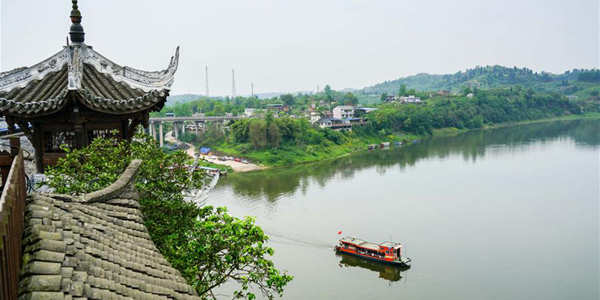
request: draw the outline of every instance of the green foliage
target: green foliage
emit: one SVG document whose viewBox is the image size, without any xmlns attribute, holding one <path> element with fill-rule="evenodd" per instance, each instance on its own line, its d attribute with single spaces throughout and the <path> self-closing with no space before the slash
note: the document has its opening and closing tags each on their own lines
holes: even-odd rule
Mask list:
<svg viewBox="0 0 600 300">
<path fill-rule="evenodd" d="M 357 105 L 358 103 L 359 102 L 357 97 L 353 94 L 349 92 L 345 94 L 342 99 L 342 104 L 347 105 Z"/>
<path fill-rule="evenodd" d="M 204 145 L 209 145 L 216 144 L 224 142 L 226 136 L 223 128 L 220 124 L 214 123 L 207 123 L 205 130 L 201 134 L 197 134 L 193 132 L 187 132 L 179 135 L 179 139 L 184 142 L 197 144 Z"/>
<path fill-rule="evenodd" d="M 273 249 L 264 245 L 268 240 L 268 236 L 255 224 L 252 218 L 237 219 L 227 214 L 225 208 L 202 207 L 199 216 L 200 221 L 195 224 L 194 230 L 181 236 L 173 237 L 174 242 L 170 245 L 176 245 L 179 238 L 189 241 L 181 247 L 171 246 L 168 251 L 172 256 L 181 258 L 173 263 L 178 269 L 183 270 L 183 275 L 188 278 L 197 278 L 194 282 L 194 286 L 201 296 L 207 296 L 214 297 L 213 288 L 224 283 L 231 278 L 241 284 L 241 290 L 235 292 L 235 297 L 252 299 L 255 295 L 250 292 L 250 285 L 257 288 L 271 300 L 275 294 L 281 295 L 286 284 L 291 281 L 292 277 L 277 270 L 272 262 L 265 257 L 273 255 Z"/>
<path fill-rule="evenodd" d="M 375 94 L 379 95 L 383 93 L 406 95 L 411 94 L 408 88 L 420 91 L 432 91 L 447 90 L 457 92 L 463 91 L 464 87 L 486 89 L 511 87 L 517 85 L 533 89 L 538 92 L 555 92 L 567 95 L 574 94 L 577 90 L 587 88 L 586 83 L 600 83 L 600 70 L 595 69 L 589 70 L 580 70 L 576 69 L 559 74 L 553 74 L 545 72 L 535 72 L 527 68 L 512 68 L 500 66 L 486 66 L 484 67 L 477 67 L 452 74 L 439 75 L 419 74 L 384 82 L 361 90 L 360 94 Z"/>
<path fill-rule="evenodd" d="M 235 292 L 235 297 L 246 297 L 250 299 L 256 297 L 248 290 L 252 287 L 256 287 L 268 297 L 282 294 L 284 286 L 291 280 L 291 276 L 278 271 L 267 257 L 273 255 L 273 249 L 265 246 L 268 238 L 251 218 L 238 219 L 227 214 L 225 208 L 199 207 L 183 200 L 182 191 L 201 187 L 203 173 L 199 171 L 190 173 L 185 166 L 189 159 L 185 153 L 178 151 L 171 153 L 164 153 L 152 138 L 146 135 L 137 135 L 130 143 L 112 138 L 96 139 L 86 148 L 75 150 L 65 149 L 67 153 L 65 158 L 60 159 L 57 165 L 46 170 L 50 186 L 55 188 L 57 192 L 70 194 L 91 192 L 108 186 L 118 178 L 132 159 L 142 159 L 143 163 L 136 178 L 136 187 L 140 193 L 140 204 L 146 226 L 154 243 L 169 262 L 178 269 L 190 284 L 205 298 L 213 297 L 212 290 L 228 280 L 234 280 L 241 284 L 241 289 Z M 220 272 L 227 269 L 227 273 Z"/>
<path fill-rule="evenodd" d="M 248 131 L 250 140 L 252 144 L 255 149 L 260 149 L 264 148 L 267 144 L 266 121 L 259 119 L 253 119 L 248 123 L 249 125 Z"/>
<path fill-rule="evenodd" d="M 280 96 L 280 99 L 283 103 L 284 104 L 288 106 L 293 106 L 295 102 L 294 97 L 293 95 L 289 94 L 285 94 Z"/>
<path fill-rule="evenodd" d="M 382 105 L 379 110 L 369 114 L 369 118 L 374 126 L 378 129 L 388 129 L 419 134 L 431 134 L 433 129 L 452 127 L 460 129 L 465 128 L 479 128 L 486 124 L 495 124 L 505 122 L 511 122 L 552 117 L 564 115 L 581 113 L 581 107 L 576 103 L 568 100 L 563 96 L 556 94 L 542 94 L 536 93 L 531 90 L 517 89 L 513 90 L 505 89 L 496 89 L 486 91 L 476 90 L 474 98 L 459 97 L 431 99 L 427 105 L 400 104 L 390 104 Z"/>
<path fill-rule="evenodd" d="M 592 70 L 588 71 L 585 71 L 580 73 L 577 78 L 579 81 L 592 82 L 600 82 L 600 70 Z"/>
</svg>

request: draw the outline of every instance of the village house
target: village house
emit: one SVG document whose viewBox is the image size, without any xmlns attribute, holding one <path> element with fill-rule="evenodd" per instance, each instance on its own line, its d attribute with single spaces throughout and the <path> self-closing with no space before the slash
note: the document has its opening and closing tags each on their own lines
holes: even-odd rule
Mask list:
<svg viewBox="0 0 600 300">
<path fill-rule="evenodd" d="M 420 98 L 415 96 L 416 95 L 408 95 L 410 96 L 406 96 L 400 97 L 400 102 L 403 103 L 420 103 L 421 101 L 421 99 Z"/>
<path fill-rule="evenodd" d="M 278 113 L 279 112 L 286 111 L 290 110 L 288 106 L 283 104 L 276 103 L 274 104 L 267 104 L 265 107 L 267 111 L 270 111 Z"/>
<path fill-rule="evenodd" d="M 321 119 L 321 115 L 322 116 L 320 112 L 315 110 L 311 110 L 309 114 L 309 119 L 311 124 L 313 124 L 317 122 Z"/>
<path fill-rule="evenodd" d="M 319 127 L 324 128 L 329 128 L 335 130 L 351 130 L 352 128 L 352 124 L 349 119 L 329 118 L 322 118 L 318 121 Z"/>
<path fill-rule="evenodd" d="M 407 96 L 387 96 L 384 101 L 387 102 L 391 102 L 404 104 L 409 103 L 420 103 L 423 101 L 418 97 L 417 97 L 414 95 L 411 95 Z"/>
<path fill-rule="evenodd" d="M 253 108 L 245 108 L 244 112 L 244 116 L 247 118 L 253 117 L 256 113 L 257 109 Z"/>
<path fill-rule="evenodd" d="M 354 116 L 354 110 L 355 110 L 354 106 L 342 105 L 344 106 L 337 106 L 332 110 L 333 114 L 333 118 L 340 119 L 353 118 Z"/>
</svg>

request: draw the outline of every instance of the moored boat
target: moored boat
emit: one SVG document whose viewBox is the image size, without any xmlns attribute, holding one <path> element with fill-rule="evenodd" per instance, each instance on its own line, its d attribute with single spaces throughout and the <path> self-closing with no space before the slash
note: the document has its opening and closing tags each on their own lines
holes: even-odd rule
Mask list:
<svg viewBox="0 0 600 300">
<path fill-rule="evenodd" d="M 368 242 L 352 237 L 345 237 L 339 240 L 338 245 L 335 246 L 335 250 L 338 252 L 349 254 L 369 260 L 408 268 L 410 267 L 411 259 L 407 257 L 402 257 L 402 244 L 391 242 L 385 242 L 378 244 Z"/>
</svg>

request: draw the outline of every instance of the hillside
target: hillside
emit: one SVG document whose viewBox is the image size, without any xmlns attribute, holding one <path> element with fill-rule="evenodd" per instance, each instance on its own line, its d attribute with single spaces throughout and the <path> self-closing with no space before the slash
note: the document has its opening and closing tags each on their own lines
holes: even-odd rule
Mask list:
<svg viewBox="0 0 600 300">
<path fill-rule="evenodd" d="M 475 67 L 464 72 L 460 71 L 454 74 L 437 75 L 427 74 L 419 74 L 381 83 L 362 89 L 361 94 L 397 94 L 401 86 L 405 85 L 408 90 L 413 89 L 419 91 L 433 91 L 446 90 L 457 92 L 467 87 L 484 89 L 504 87 L 519 85 L 526 88 L 531 88 L 539 92 L 556 92 L 566 95 L 577 95 L 585 97 L 593 90 L 597 90 L 600 85 L 600 70 L 580 70 L 576 69 L 559 74 L 555 74 L 544 72 L 538 73 L 526 68 L 511 68 L 500 66 Z"/>
</svg>

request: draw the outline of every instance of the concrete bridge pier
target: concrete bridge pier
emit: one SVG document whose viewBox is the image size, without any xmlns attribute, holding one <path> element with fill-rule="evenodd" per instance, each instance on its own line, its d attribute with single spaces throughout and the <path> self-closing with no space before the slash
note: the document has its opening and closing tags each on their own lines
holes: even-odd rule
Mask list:
<svg viewBox="0 0 600 300">
<path fill-rule="evenodd" d="M 178 122 L 173 122 L 173 137 L 176 139 L 178 139 L 179 131 L 179 127 Z"/>
<path fill-rule="evenodd" d="M 162 122 L 159 122 L 159 146 L 162 148 L 164 145 L 163 127 L 163 126 Z"/>
</svg>

